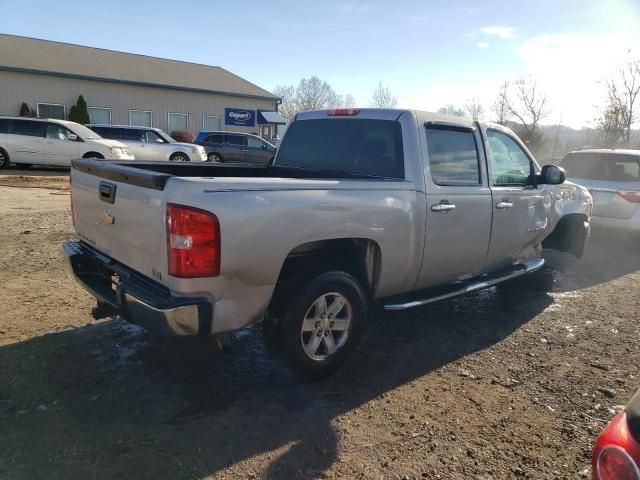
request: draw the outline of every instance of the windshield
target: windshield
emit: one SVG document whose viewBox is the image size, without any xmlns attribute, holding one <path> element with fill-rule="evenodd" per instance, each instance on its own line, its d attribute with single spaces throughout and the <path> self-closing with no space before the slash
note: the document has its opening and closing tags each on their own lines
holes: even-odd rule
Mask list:
<svg viewBox="0 0 640 480">
<path fill-rule="evenodd" d="M 404 178 L 404 163 L 400 123 L 395 121 L 362 119 L 337 119 L 302 120 L 292 123 L 280 147 L 275 164 L 282 166 L 287 166 L 337 172 L 353 173 L 393 178 Z"/>
<path fill-rule="evenodd" d="M 174 139 L 163 131 L 161 130 L 152 130 L 161 137 L 168 143 L 177 143 Z"/>
<path fill-rule="evenodd" d="M 92 130 L 80 124 L 65 124 L 65 126 L 71 130 L 71 131 L 77 135 L 83 140 L 91 140 L 100 139 L 104 138 Z"/>
</svg>

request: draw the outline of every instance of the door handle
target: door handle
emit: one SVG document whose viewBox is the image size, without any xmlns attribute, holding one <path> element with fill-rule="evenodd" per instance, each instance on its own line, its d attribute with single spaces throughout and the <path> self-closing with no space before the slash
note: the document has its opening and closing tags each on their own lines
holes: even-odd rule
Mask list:
<svg viewBox="0 0 640 480">
<path fill-rule="evenodd" d="M 511 208 L 513 207 L 513 203 L 504 201 L 496 203 L 496 208 L 499 209 L 506 209 Z"/>
<path fill-rule="evenodd" d="M 250 151 L 247 149 L 241 149 L 241 152 L 245 152 L 246 153 Z"/>
<path fill-rule="evenodd" d="M 435 212 L 438 212 L 445 213 L 456 208 L 454 204 L 444 203 L 437 203 L 439 204 L 434 204 L 431 206 L 431 210 Z"/>
</svg>

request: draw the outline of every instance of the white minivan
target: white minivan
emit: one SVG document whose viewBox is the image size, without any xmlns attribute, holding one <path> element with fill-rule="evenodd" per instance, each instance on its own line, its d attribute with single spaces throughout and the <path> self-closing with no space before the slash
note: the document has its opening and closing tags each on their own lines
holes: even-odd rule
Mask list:
<svg viewBox="0 0 640 480">
<path fill-rule="evenodd" d="M 0 117 L 0 168 L 8 168 L 11 162 L 20 168 L 27 168 L 32 165 L 70 166 L 71 159 L 80 157 L 85 158 L 112 159 L 135 160 L 127 146 L 117 141 L 104 139 L 96 133 L 80 124 L 73 122 L 55 119 L 35 119 L 19 117 Z"/>
</svg>

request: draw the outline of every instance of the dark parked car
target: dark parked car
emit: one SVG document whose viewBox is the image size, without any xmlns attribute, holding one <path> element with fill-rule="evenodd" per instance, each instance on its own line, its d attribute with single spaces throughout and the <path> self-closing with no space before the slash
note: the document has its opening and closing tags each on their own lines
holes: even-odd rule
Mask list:
<svg viewBox="0 0 640 480">
<path fill-rule="evenodd" d="M 592 459 L 593 480 L 640 480 L 640 389 L 632 398 L 624 411 L 619 413 L 607 426 L 600 435 L 594 448 Z"/>
<path fill-rule="evenodd" d="M 207 153 L 208 160 L 215 162 L 236 162 L 266 165 L 272 160 L 275 155 L 277 148 L 270 143 L 255 135 L 241 133 L 237 133 L 214 131 L 200 131 L 193 143 L 203 146 Z"/>
</svg>

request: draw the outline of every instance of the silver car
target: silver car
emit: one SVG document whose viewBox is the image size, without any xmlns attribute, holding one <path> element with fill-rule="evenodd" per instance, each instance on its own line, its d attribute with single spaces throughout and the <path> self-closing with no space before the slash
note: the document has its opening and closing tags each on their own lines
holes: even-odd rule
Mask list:
<svg viewBox="0 0 640 480">
<path fill-rule="evenodd" d="M 593 212 L 592 223 L 595 228 L 601 227 L 640 234 L 640 150 L 598 149 L 586 149 L 568 153 L 561 162 L 561 166 L 565 168 L 568 177 L 571 181 L 589 188 L 593 197 Z"/>
<path fill-rule="evenodd" d="M 160 161 L 207 161 L 207 155 L 205 149 L 201 146 L 189 143 L 176 142 L 167 134 L 158 128 L 99 124 L 89 124 L 88 127 L 104 138 L 117 140 L 127 145 L 137 160 Z"/>
</svg>

